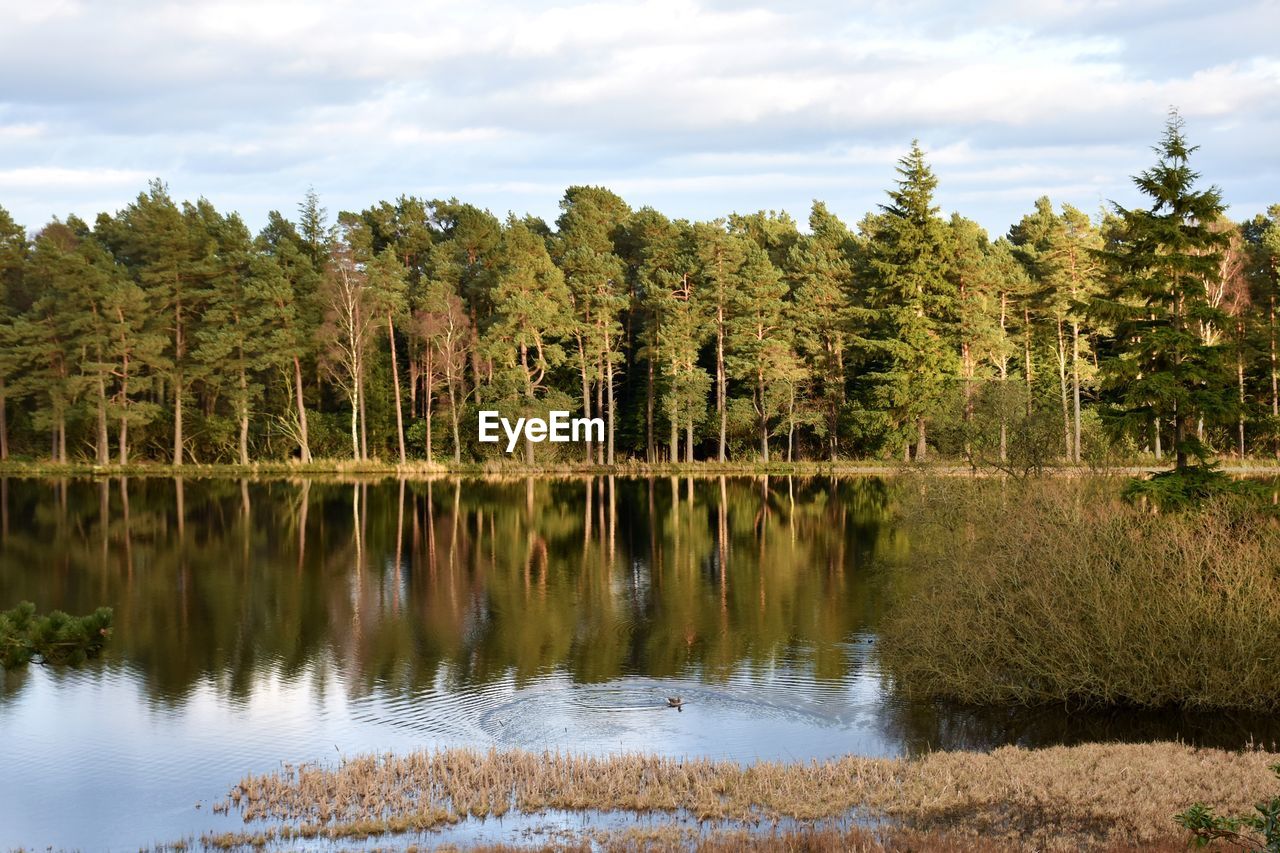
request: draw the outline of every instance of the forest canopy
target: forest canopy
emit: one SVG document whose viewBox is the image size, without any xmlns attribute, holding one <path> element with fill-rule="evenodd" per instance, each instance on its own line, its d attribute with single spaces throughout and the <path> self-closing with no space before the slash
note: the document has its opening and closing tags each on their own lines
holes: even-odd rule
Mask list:
<svg viewBox="0 0 1280 853">
<path fill-rule="evenodd" d="M 556 221 L 495 215 L 463 201 L 405 196 L 331 218 L 312 191 L 289 217 L 273 211 L 260 234 L 204 199 L 179 203 L 157 179 L 126 208 L 88 222 L 71 215 L 29 232 L 0 207 L 0 458 L 104 463 L 149 460 L 173 464 L 331 458 L 470 462 L 502 453 L 476 441 L 476 412 L 493 408 L 515 418 L 562 410 L 606 421 L 603 442 L 521 447 L 526 462 L 729 461 L 961 458 L 1011 466 L 1145 454 L 1183 466 L 1214 455 L 1280 455 L 1276 300 L 1280 287 L 1280 204 L 1241 222 L 1227 218 L 1220 194 L 1196 173 L 1181 119 L 1173 113 L 1155 150 L 1156 163 L 1134 178 L 1144 204 L 1089 213 L 1040 197 L 1006 234 L 993 237 L 958 212 L 945 217 L 934 202 L 938 180 L 917 143 L 901 158 L 884 204 L 849 226 L 815 200 L 804 229 L 786 213 L 763 211 L 698 223 L 672 218 L 593 185 L 566 189 Z"/>
</svg>

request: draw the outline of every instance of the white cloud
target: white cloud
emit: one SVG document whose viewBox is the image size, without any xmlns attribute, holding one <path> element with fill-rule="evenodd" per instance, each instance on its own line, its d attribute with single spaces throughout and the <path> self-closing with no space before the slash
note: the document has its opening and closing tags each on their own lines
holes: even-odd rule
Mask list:
<svg viewBox="0 0 1280 853">
<path fill-rule="evenodd" d="M 135 187 L 149 178 L 144 172 L 114 169 L 47 167 L 22 167 L 0 170 L 0 190 L 60 190 L 84 188 L 90 190 L 115 187 Z"/>
<path fill-rule="evenodd" d="M 496 209 L 526 204 L 549 216 L 568 182 L 609 182 L 679 215 L 702 215 L 745 204 L 771 208 L 826 192 L 851 216 L 876 204 L 910 138 L 921 137 L 943 181 L 940 196 L 975 206 L 966 212 L 991 224 L 1013 215 L 1009 195 L 1043 185 L 1090 205 L 1108 181 L 1120 195 L 1135 164 L 1145 164 L 1168 105 L 1179 104 L 1201 149 L 1201 170 L 1234 197 L 1280 196 L 1275 170 L 1241 165 L 1242 138 L 1252 157 L 1263 158 L 1280 140 L 1280 55 L 1255 33 L 1280 30 L 1280 7 L 1270 0 L 1220 4 L 1088 2 L 995 3 L 976 10 L 934 0 L 848 5 L 820 0 L 756 7 L 705 0 L 509 3 L 468 6 L 436 0 L 371 4 L 364 0 L 231 0 L 201 4 L 122 0 L 109 4 L 19 4 L 0 33 L 0 75 L 25 83 L 0 92 L 0 191 L 22 189 L 20 215 L 33 220 L 123 186 L 122 204 L 150 174 L 243 208 L 252 224 L 271 206 L 287 209 L 310 182 L 330 197 L 330 207 L 358 207 L 401 192 L 473 193 Z M 1234 27 L 1234 39 L 1216 38 L 1216 23 Z"/>
</svg>

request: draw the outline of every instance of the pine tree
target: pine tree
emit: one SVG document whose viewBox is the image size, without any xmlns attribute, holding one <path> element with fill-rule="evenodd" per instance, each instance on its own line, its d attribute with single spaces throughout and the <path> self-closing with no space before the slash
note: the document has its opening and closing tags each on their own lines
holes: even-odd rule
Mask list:
<svg viewBox="0 0 1280 853">
<path fill-rule="evenodd" d="M 483 347 L 495 364 L 494 379 L 501 387 L 500 396 L 530 416 L 538 412 L 538 402 L 549 372 L 565 361 L 561 340 L 573 331 L 571 298 L 562 273 L 548 255 L 545 244 L 528 226 L 512 217 L 504 228 L 502 241 L 497 250 L 496 284 L 492 297 L 494 313 L 483 333 Z M 526 462 L 533 463 L 533 446 L 526 440 Z"/>
<path fill-rule="evenodd" d="M 557 236 L 552 240 L 553 258 L 562 271 L 574 306 L 576 358 L 583 386 L 583 415 L 590 418 L 590 389 L 592 376 L 599 397 L 596 411 L 606 418 L 606 439 L 600 461 L 610 465 L 614 463 L 616 422 L 615 371 L 622 358 L 623 328 L 619 317 L 628 305 L 624 264 L 615 251 L 615 239 L 630 210 L 622 199 L 604 188 L 576 186 L 568 189 L 560 204 L 562 213 L 557 222 Z M 586 452 L 590 461 L 591 444 L 587 441 Z"/>
<path fill-rule="evenodd" d="M 1013 230 L 1014 239 L 1038 286 L 1035 296 L 1035 305 L 1052 324 L 1051 345 L 1056 363 L 1063 423 L 1063 444 L 1066 458 L 1075 463 L 1080 462 L 1082 385 L 1087 357 L 1091 353 L 1089 306 L 1101 291 L 1102 271 L 1098 253 L 1102 247 L 1102 237 L 1087 215 L 1070 205 L 1063 206 L 1061 215 L 1055 214 L 1050 199 L 1043 197 L 1036 202 L 1036 212 L 1025 217 Z"/>
<path fill-rule="evenodd" d="M 268 224 L 256 239 L 256 249 L 275 263 L 280 270 L 283 288 L 276 292 L 275 311 L 281 325 L 282 345 L 288 352 L 292 370 L 288 399 L 292 401 L 289 414 L 280 418 L 288 433 L 297 441 L 301 462 L 310 463 L 312 458 L 304 381 L 303 363 L 314 356 L 314 332 L 320 327 L 323 316 L 318 294 L 322 274 L 313 264 L 310 253 L 304 251 L 302 238 L 292 224 L 275 210 L 268 214 Z"/>
<path fill-rule="evenodd" d="M 23 277 L 29 246 L 25 229 L 18 225 L 4 208 L 0 206 L 0 461 L 8 460 L 10 454 L 9 439 L 8 404 L 11 384 L 18 366 L 14 353 L 16 345 L 13 325 L 16 317 L 23 309 Z"/>
<path fill-rule="evenodd" d="M 762 248 L 750 242 L 739 272 L 737 284 L 730 297 L 726 365 L 729 377 L 745 383 L 750 388 L 752 405 L 756 415 L 762 462 L 770 462 L 769 442 L 771 422 L 788 403 L 799 365 L 790 344 L 793 335 L 783 327 L 786 310 L 785 298 L 788 288 Z"/>
<path fill-rule="evenodd" d="M 205 262 L 212 268 L 203 327 L 196 335 L 198 343 L 192 357 L 206 372 L 207 381 L 231 402 L 237 429 L 237 456 L 240 465 L 249 465 L 250 416 L 265 393 L 264 379 L 282 369 L 292 356 L 292 316 L 289 286 L 281 267 L 268 256 L 255 253 L 249 232 L 235 214 L 210 223 L 216 230 L 215 257 Z"/>
<path fill-rule="evenodd" d="M 186 217 L 169 196 L 166 186 L 161 181 L 153 181 L 146 192 L 120 214 L 107 237 L 113 254 L 128 267 L 146 292 L 152 307 L 153 329 L 164 331 L 169 336 L 164 365 L 157 371 L 167 383 L 171 394 L 173 424 L 172 459 L 173 465 L 181 465 L 184 457 L 185 402 L 193 379 L 189 353 L 202 308 L 193 256 L 200 253 L 198 245 L 193 248 L 193 238 L 201 244 L 209 237 L 200 233 L 199 219 L 191 210 Z"/>
<path fill-rule="evenodd" d="M 372 308 L 386 324 L 392 370 L 392 378 L 399 462 L 403 465 L 406 461 L 405 431 L 403 419 L 403 407 L 397 355 L 396 322 L 403 322 L 408 315 L 408 274 L 392 246 L 387 246 L 365 265 L 369 287 L 372 292 Z"/>
<path fill-rule="evenodd" d="M 723 220 L 709 223 L 699 223 L 694 226 L 693 237 L 697 258 L 701 298 L 711 319 L 715 343 L 715 404 L 718 421 L 717 461 L 723 463 L 727 457 L 727 436 L 728 404 L 726 358 L 726 343 L 731 309 L 730 302 L 739 283 L 740 272 L 750 241 L 727 231 Z"/>
<path fill-rule="evenodd" d="M 939 405 L 949 380 L 957 374 L 954 340 L 955 286 L 947 279 L 947 231 L 932 201 L 937 182 L 917 142 L 913 142 L 911 151 L 898 162 L 898 188 L 889 192 L 890 204 L 883 206 L 867 249 L 868 288 L 877 317 L 873 347 L 881 353 L 882 365 L 870 377 L 876 385 L 878 406 L 888 411 L 905 441 L 914 432 L 917 459 L 923 461 L 926 455 L 928 421 Z"/>
<path fill-rule="evenodd" d="M 24 378 L 30 392 L 48 402 L 36 418 L 52 431 L 52 459 L 65 464 L 68 460 L 67 436 L 69 421 L 78 415 L 77 406 L 83 401 L 94 424 L 95 462 L 105 465 L 109 456 L 108 422 L 111 417 L 109 395 L 117 371 L 119 351 L 113 337 L 118 328 L 116 317 L 126 310 L 137 319 L 141 300 L 138 290 L 83 221 L 71 216 L 65 224 L 56 220 L 39 233 L 26 275 L 37 297 L 20 321 L 20 351 L 28 367 Z"/>
<path fill-rule="evenodd" d="M 801 237 L 788 253 L 785 269 L 791 285 L 791 304 L 796 346 L 805 361 L 812 380 L 830 457 L 833 461 L 839 452 L 839 427 L 846 396 L 846 357 L 855 320 L 853 270 L 852 260 L 856 244 L 846 225 L 829 212 L 823 203 L 814 201 L 809 221 L 810 234 Z"/>
<path fill-rule="evenodd" d="M 1123 427 L 1141 428 L 1153 417 L 1172 421 L 1175 471 L 1187 470 L 1190 457 L 1206 460 L 1209 452 L 1192 427 L 1202 418 L 1211 425 L 1232 418 L 1237 407 L 1222 345 L 1205 343 L 1200 328 L 1209 322 L 1223 328 L 1226 317 L 1206 297 L 1205 284 L 1216 276 L 1227 236 L 1213 227 L 1224 212 L 1219 189 L 1195 190 L 1200 175 L 1189 167 L 1190 156 L 1196 149 L 1185 141 L 1183 119 L 1174 111 L 1167 121 L 1155 165 L 1134 178 L 1135 185 L 1152 200 L 1149 209 L 1115 207 L 1120 223 L 1114 242 L 1103 255 L 1111 278 L 1111 288 L 1104 305 L 1105 316 L 1115 322 L 1118 352 L 1103 364 L 1106 385 L 1112 396 L 1111 412 Z"/>
</svg>

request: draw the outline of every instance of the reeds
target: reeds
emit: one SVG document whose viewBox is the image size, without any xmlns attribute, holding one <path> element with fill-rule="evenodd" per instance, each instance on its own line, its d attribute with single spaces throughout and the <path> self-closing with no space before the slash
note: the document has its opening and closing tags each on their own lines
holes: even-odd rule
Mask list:
<svg viewBox="0 0 1280 853">
<path fill-rule="evenodd" d="M 1095 483 L 959 484 L 935 480 L 916 484 L 914 496 L 906 498 L 905 527 L 913 549 L 907 564 L 894 570 L 895 601 L 881 632 L 880 657 L 895 687 L 915 697 L 945 697 L 969 703 L 1054 703 L 1280 711 L 1280 527 L 1274 515 L 1242 499 L 1221 499 L 1195 512 L 1155 515 L 1118 500 Z"/>
<path fill-rule="evenodd" d="M 934 753 L 915 759 L 871 759 L 851 756 L 820 763 L 739 765 L 735 763 L 630 755 L 602 757 L 461 749 L 354 759 L 335 767 L 302 766 L 244 779 L 217 808 L 238 811 L 247 822 L 274 824 L 273 839 L 348 838 L 437 828 L 467 817 L 494 817 L 512 810 L 533 814 L 553 809 L 583 812 L 681 813 L 705 821 L 756 823 L 847 821 L 852 815 L 890 818 L 896 828 L 1050 848 L 1072 849 L 1160 843 L 1178 835 L 1172 816 L 1192 802 L 1205 802 L 1224 812 L 1241 811 L 1273 792 L 1274 778 L 1268 769 L 1280 756 L 1257 751 L 1200 750 L 1176 744 L 1095 745 L 1033 750 L 1008 747 L 989 753 Z"/>
</svg>

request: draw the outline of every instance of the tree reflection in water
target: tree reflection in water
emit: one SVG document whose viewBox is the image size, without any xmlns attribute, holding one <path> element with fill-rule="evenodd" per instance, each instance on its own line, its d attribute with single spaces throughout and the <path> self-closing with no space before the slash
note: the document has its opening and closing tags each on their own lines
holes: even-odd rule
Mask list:
<svg viewBox="0 0 1280 853">
<path fill-rule="evenodd" d="M 724 677 L 741 668 L 764 670 L 782 661 L 812 666 L 817 678 L 841 680 L 856 663 L 846 652 L 845 639 L 874 629 L 874 561 L 900 546 L 885 521 L 889 494 L 882 480 L 798 478 L 600 479 L 433 480 L 38 479 L 3 479 L 0 602 L 32 600 L 40 607 L 85 612 L 103 604 L 115 607 L 117 629 L 107 657 L 140 672 L 151 700 L 179 703 L 201 679 L 211 679 L 231 697 L 247 697 L 258 673 L 333 669 L 355 688 L 411 691 L 434 683 L 474 684 L 514 675 L 517 684 L 549 670 L 564 670 L 578 683 L 607 681 L 622 675 Z"/>
</svg>

